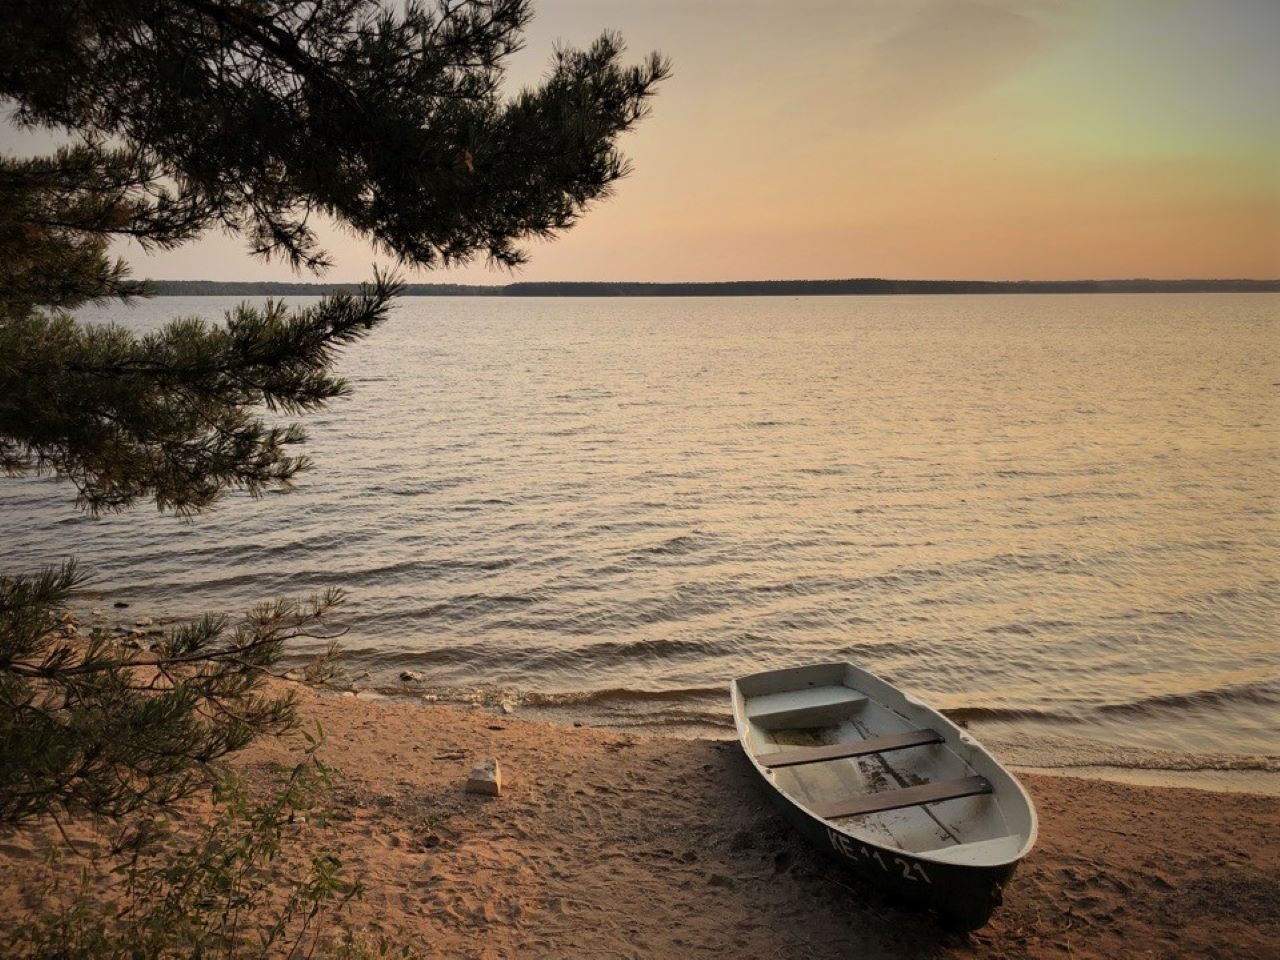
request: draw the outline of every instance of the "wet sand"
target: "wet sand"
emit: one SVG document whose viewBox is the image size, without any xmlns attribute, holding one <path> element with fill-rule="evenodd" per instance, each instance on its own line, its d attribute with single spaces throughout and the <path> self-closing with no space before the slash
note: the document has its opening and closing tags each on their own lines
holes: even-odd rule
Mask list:
<svg viewBox="0 0 1280 960">
<path fill-rule="evenodd" d="M 822 958 L 849 957 L 1274 957 L 1280 938 L 1280 798 L 1026 775 L 1041 818 L 1040 843 L 1021 867 L 990 925 L 972 935 L 946 933 L 928 915 L 893 905 L 810 850 L 775 814 L 734 742 L 661 739 L 444 707 L 303 693 L 303 719 L 325 729 L 324 759 L 334 772 L 333 815 L 300 828 L 305 841 L 331 849 L 368 888 L 343 922 L 354 928 L 377 928 L 426 957 L 513 958 L 679 957 Z M 6 874 L 0 920 L 14 916 L 35 899 L 41 837 L 26 835 L 0 841 L 0 866 Z M 300 752 L 300 740 L 256 744 L 236 760 L 254 780 L 267 781 Z M 462 792 L 471 763 L 488 755 L 500 758 L 507 780 L 503 797 L 491 800 Z"/>
</svg>

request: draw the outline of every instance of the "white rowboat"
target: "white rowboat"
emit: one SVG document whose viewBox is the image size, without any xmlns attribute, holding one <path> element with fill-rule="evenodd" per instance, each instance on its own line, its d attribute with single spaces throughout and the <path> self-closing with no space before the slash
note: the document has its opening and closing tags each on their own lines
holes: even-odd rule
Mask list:
<svg viewBox="0 0 1280 960">
<path fill-rule="evenodd" d="M 935 908 L 949 926 L 974 930 L 988 921 L 1016 867 L 1034 845 L 1038 821 L 1030 798 L 1020 783 L 975 740 L 940 713 L 865 670 L 848 663 L 828 663 L 760 673 L 732 681 L 731 694 L 740 743 L 782 812 L 807 838 L 856 873 L 897 895 Z"/>
</svg>

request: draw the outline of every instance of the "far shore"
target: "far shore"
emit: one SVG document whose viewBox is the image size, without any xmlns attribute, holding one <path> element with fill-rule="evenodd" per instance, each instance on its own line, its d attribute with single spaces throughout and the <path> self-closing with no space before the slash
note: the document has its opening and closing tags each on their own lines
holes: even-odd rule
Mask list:
<svg viewBox="0 0 1280 960">
<path fill-rule="evenodd" d="M 820 280 L 759 280 L 704 282 L 632 282 L 542 281 L 486 285 L 439 283 L 408 283 L 402 289 L 402 296 L 467 297 L 757 297 L 941 295 L 1126 294 L 1215 293 L 1280 293 L 1280 279 L 1141 279 L 1012 281 L 851 278 Z M 318 283 L 268 281 L 148 280 L 153 296 L 315 296 L 360 290 L 359 283 Z"/>
<path fill-rule="evenodd" d="M 425 957 L 516 958 L 682 958 L 991 957 L 995 958 L 1270 957 L 1280 939 L 1280 798 L 1026 774 L 1041 820 L 1040 838 L 988 927 L 968 936 L 945 932 L 927 915 L 890 903 L 813 852 L 774 813 L 733 741 L 671 739 L 544 723 L 520 716 L 398 701 L 378 702 L 301 690 L 303 725 L 324 728 L 323 759 L 335 775 L 330 818 L 298 828 L 306 845 L 335 853 L 368 890 L 344 922 L 354 929 L 377 929 Z M 39 904 L 42 848 L 51 834 L 6 836 L 0 843 L 0 866 L 8 877 L 0 895 L 0 918 L 8 921 Z M 302 752 L 300 736 L 257 743 L 235 759 L 254 781 L 267 782 Z M 490 799 L 464 793 L 463 784 L 474 761 L 498 757 L 507 781 L 502 797 Z"/>
</svg>

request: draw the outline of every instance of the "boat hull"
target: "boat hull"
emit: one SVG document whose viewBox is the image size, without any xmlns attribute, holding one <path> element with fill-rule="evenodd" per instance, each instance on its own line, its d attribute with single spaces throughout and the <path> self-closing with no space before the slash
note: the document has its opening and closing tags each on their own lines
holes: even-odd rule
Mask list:
<svg viewBox="0 0 1280 960">
<path fill-rule="evenodd" d="M 820 818 L 814 817 L 796 805 L 767 778 L 760 776 L 760 780 L 770 800 L 796 831 L 843 869 L 887 893 L 890 897 L 935 910 L 946 927 L 972 931 L 984 925 L 1002 901 L 1004 887 L 1014 874 L 1017 863 L 991 867 L 950 864 L 921 860 L 901 850 L 879 846 L 839 831 Z"/>
</svg>

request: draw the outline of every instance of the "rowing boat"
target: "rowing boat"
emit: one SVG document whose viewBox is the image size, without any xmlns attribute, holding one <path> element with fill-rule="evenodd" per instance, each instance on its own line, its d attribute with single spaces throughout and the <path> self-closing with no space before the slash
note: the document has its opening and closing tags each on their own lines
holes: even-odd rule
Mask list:
<svg viewBox="0 0 1280 960">
<path fill-rule="evenodd" d="M 829 663 L 758 673 L 732 681 L 731 694 L 738 735 L 745 752 L 783 814 L 810 841 L 856 873 L 897 896 L 931 907 L 952 928 L 976 929 L 988 921 L 1016 867 L 1036 841 L 1037 819 L 1030 797 L 1020 783 L 971 736 L 937 712 L 882 679 L 850 663 Z"/>
</svg>

